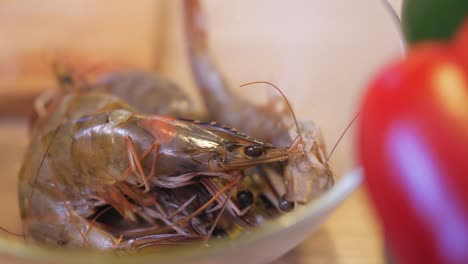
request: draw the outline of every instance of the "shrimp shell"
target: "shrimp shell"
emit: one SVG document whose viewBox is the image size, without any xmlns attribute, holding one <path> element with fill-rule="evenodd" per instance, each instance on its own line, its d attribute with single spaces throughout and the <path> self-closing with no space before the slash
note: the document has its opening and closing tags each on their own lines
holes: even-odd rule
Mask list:
<svg viewBox="0 0 468 264">
<path fill-rule="evenodd" d="M 39 120 L 22 168 L 20 172 L 19 187 L 21 212 L 26 232 L 35 240 L 74 247 L 85 244 L 91 247 L 108 249 L 118 244 L 123 247 L 155 243 L 154 239 L 162 239 L 161 234 L 147 233 L 129 238 L 123 243 L 117 239 L 118 230 L 105 228 L 98 223 L 91 223 L 90 218 L 98 214 L 98 208 L 107 205 L 112 207 L 122 218 L 123 223 L 139 223 L 143 219 L 144 226 L 163 219 L 166 226 L 171 225 L 168 219 L 157 217 L 161 213 L 154 213 L 155 197 L 151 190 L 160 187 L 169 187 L 162 182 L 171 182 L 171 188 L 185 188 L 196 183 L 196 179 L 202 177 L 220 177 L 228 181 L 235 181 L 231 173 L 259 163 L 285 160 L 289 154 L 287 149 L 273 147 L 254 140 L 228 129 L 212 124 L 200 123 L 168 117 L 134 114 L 128 105 L 111 95 L 90 92 L 64 95 L 62 105 L 58 105 L 51 114 Z M 263 150 L 259 157 L 251 157 L 243 152 L 250 146 L 262 146 Z M 172 228 L 180 233 L 177 239 L 192 239 L 199 235 L 188 236 L 183 229 Z M 142 168 L 129 170 L 134 162 L 141 164 Z M 91 105 L 96 107 L 90 107 L 87 100 L 91 98 L 95 99 Z M 90 110 L 102 113 L 87 115 Z M 193 224 L 202 230 L 196 219 Z M 118 108 L 108 112 L 103 110 Z"/>
</svg>

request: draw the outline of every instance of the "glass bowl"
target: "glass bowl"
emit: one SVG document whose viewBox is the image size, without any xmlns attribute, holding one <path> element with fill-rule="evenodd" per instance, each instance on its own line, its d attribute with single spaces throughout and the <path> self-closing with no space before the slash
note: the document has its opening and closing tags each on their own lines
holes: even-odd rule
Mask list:
<svg viewBox="0 0 468 264">
<path fill-rule="evenodd" d="M 373 0 L 343 1 L 336 0 L 318 1 L 243 0 L 239 1 L 202 1 L 208 17 L 209 41 L 217 65 L 231 87 L 239 95 L 258 103 L 266 101 L 267 88 L 237 88 L 242 84 L 254 81 L 269 81 L 279 86 L 287 96 L 300 120 L 314 120 L 321 128 L 329 149 L 333 147 L 346 127 L 356 114 L 360 96 L 371 74 L 384 62 L 402 53 L 401 36 L 394 17 L 382 2 Z M 46 0 L 36 7 L 7 1 L 0 5 L 0 12 L 6 21 L 19 25 L 14 33 L 11 25 L 0 27 L 0 33 L 10 40 L 0 45 L 0 58 L 8 58 L 0 66 L 0 91 L 3 98 L 29 98 L 41 89 L 52 85 L 54 77 L 46 75 L 50 67 L 45 59 L 42 64 L 36 62 L 43 51 L 49 49 L 89 67 L 91 63 L 111 62 L 125 68 L 130 67 L 156 71 L 175 81 L 201 105 L 201 101 L 192 79 L 186 57 L 182 26 L 182 7 L 179 1 L 142 1 L 139 8 L 131 8 L 121 4 L 97 4 L 92 1 L 77 1 L 65 4 Z M 111 255 L 88 251 L 57 249 L 26 244 L 11 235 L 5 234 L 0 237 L 0 252 L 5 263 L 177 263 L 265 263 L 273 261 L 296 246 L 324 221 L 329 214 L 359 186 L 362 179 L 353 150 L 353 133 L 351 129 L 340 142 L 331 159 L 331 166 L 337 177 L 336 185 L 317 200 L 267 223 L 239 239 L 214 242 L 207 246 L 184 246 L 128 256 Z M 3 226 L 11 230 L 20 230 L 16 201 L 16 173 L 20 165 L 20 154 L 8 155 L 12 162 L 2 162 L 7 172 L 0 205 L 7 208 L 2 218 Z M 12 131 L 3 131 L 1 142 L 4 148 L 21 153 L 26 147 L 27 135 L 25 118 L 10 122 Z M 67 17 L 64 24 L 54 22 L 61 16 Z M 31 55 L 37 59 L 35 63 L 29 63 Z M 91 22 L 99 19 L 107 21 L 103 23 Z M 139 23 L 147 27 L 135 28 Z M 86 34 L 85 29 L 95 30 Z M 98 18 L 103 14 L 109 18 Z M 44 17 L 51 19 L 44 23 Z M 254 116 L 249 122 L 255 122 Z"/>
</svg>

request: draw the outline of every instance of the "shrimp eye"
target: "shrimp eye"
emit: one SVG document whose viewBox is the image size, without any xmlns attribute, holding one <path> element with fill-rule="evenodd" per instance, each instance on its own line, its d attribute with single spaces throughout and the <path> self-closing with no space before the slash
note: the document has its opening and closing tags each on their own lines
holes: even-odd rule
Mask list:
<svg viewBox="0 0 468 264">
<path fill-rule="evenodd" d="M 244 151 L 245 155 L 249 156 L 250 157 L 257 157 L 261 156 L 264 152 L 264 148 L 263 145 L 253 145 L 245 147 Z"/>
<path fill-rule="evenodd" d="M 237 192 L 237 199 L 242 210 L 243 209 L 244 209 L 254 203 L 254 198 L 253 193 L 246 189 L 244 189 Z"/>
<path fill-rule="evenodd" d="M 218 239 L 220 239 L 226 236 L 227 236 L 226 231 L 220 228 L 216 227 L 213 231 L 212 236 Z"/>
<path fill-rule="evenodd" d="M 294 202 L 289 201 L 287 200 L 285 195 L 282 195 L 278 201 L 278 206 L 281 211 L 285 212 L 289 212 L 293 210 L 294 208 Z"/>
</svg>

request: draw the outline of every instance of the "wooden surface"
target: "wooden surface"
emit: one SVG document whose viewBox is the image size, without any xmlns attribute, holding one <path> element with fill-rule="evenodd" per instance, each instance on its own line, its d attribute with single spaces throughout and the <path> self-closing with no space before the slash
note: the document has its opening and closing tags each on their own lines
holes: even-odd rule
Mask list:
<svg viewBox="0 0 468 264">
<path fill-rule="evenodd" d="M 89 71 L 97 66 L 103 67 L 136 66 L 150 68 L 159 61 L 157 53 L 161 27 L 154 20 L 159 14 L 161 1 L 142 0 L 137 6 L 127 1 L 100 1 L 84 0 L 68 2 L 53 0 L 26 3 L 22 3 L 12 0 L 8 0 L 0 2 L 0 38 L 2 42 L 0 46 L 0 96 L 7 91 L 13 92 L 37 90 L 47 88 L 54 83 L 52 78 L 51 63 L 56 60 L 73 64 L 80 71 Z M 131 54 L 131 56 L 120 56 L 123 54 Z"/>
<path fill-rule="evenodd" d="M 399 33 L 389 16 L 377 0 L 338 1 L 296 1 L 285 10 L 283 1 L 260 1 L 203 1 L 207 7 L 211 31 L 210 42 L 219 66 L 232 86 L 255 80 L 270 80 L 283 87 L 301 118 L 313 119 L 322 126 L 329 145 L 333 144 L 354 114 L 362 88 L 378 66 L 400 53 L 398 39 Z M 0 189 L 1 226 L 18 232 L 18 214 L 16 188 L 16 178 L 27 140 L 26 118 L 31 108 L 32 99 L 38 92 L 55 85 L 50 66 L 54 59 L 70 62 L 78 71 L 86 72 L 98 65 L 102 66 L 97 72 L 111 69 L 132 68 L 155 70 L 180 84 L 200 104 L 200 98 L 194 87 L 186 59 L 181 21 L 180 4 L 175 1 L 141 1 L 137 6 L 128 1 L 76 1 L 70 4 L 52 0 L 27 4 L 10 0 L 0 2 L 0 115 L 0 168 L 3 174 Z M 359 190 L 337 209 L 324 224 L 301 245 L 275 263 L 383 263 L 382 239 L 363 190 Z M 352 143 L 344 142 L 333 158 L 335 171 L 340 174 L 354 165 Z M 11 262 L 0 259 L 1 264 Z"/>
</svg>

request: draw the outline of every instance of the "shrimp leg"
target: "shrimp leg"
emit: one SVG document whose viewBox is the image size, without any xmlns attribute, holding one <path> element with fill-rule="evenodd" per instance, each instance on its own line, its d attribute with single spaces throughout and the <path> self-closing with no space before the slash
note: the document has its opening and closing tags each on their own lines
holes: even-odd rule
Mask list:
<svg viewBox="0 0 468 264">
<path fill-rule="evenodd" d="M 122 191 L 123 195 L 124 194 L 134 201 L 138 204 L 144 206 L 150 206 L 155 204 L 156 202 L 154 195 L 150 193 L 142 193 L 140 189 L 137 189 L 132 186 L 129 183 L 125 182 L 121 182 L 117 183 L 118 188 Z"/>
<path fill-rule="evenodd" d="M 142 192 L 130 186 L 126 182 L 122 181 L 117 183 L 112 187 L 108 187 L 109 191 L 108 193 L 104 194 L 104 200 L 113 206 L 123 217 L 132 221 L 136 220 L 134 214 L 136 210 L 136 206 L 128 200 L 125 195 L 140 205 L 147 206 L 154 204 L 156 202 L 153 196 L 148 194 L 150 189 L 148 180 L 152 178 L 156 173 L 156 169 L 159 146 L 155 141 L 145 150 L 143 154 L 139 157 L 135 148 L 133 141 L 130 136 L 126 136 L 125 140 L 129 157 L 129 170 L 125 173 L 124 180 L 133 172 L 136 172 L 141 178 L 145 187 L 145 188 Z M 148 176 L 145 175 L 141 161 L 147 157 L 154 149 L 154 152 L 151 170 Z"/>
<path fill-rule="evenodd" d="M 154 142 L 144 151 L 143 155 L 139 158 L 133 142 L 130 136 L 125 137 L 125 141 L 127 145 L 129 158 L 130 168 L 130 173 L 138 171 L 141 178 L 143 182 L 143 186 L 145 187 L 144 192 L 146 193 L 150 191 L 149 181 L 156 173 L 156 168 L 158 155 L 159 145 Z M 151 170 L 148 176 L 145 175 L 141 161 L 153 151 L 154 150 L 153 160 Z M 129 174 L 126 174 L 124 178 L 125 180 Z"/>
<path fill-rule="evenodd" d="M 252 205 L 249 206 L 242 210 L 238 208 L 236 204 L 234 203 L 227 197 L 229 195 L 224 194 L 220 196 L 220 198 L 221 202 L 219 207 L 212 208 L 210 211 L 215 211 L 221 209 L 222 209 L 223 206 L 227 201 L 229 209 L 233 211 L 237 216 L 241 216 L 245 215 L 252 206 Z M 201 182 L 210 194 L 214 195 L 219 192 L 221 188 L 218 185 L 214 179 L 201 179 Z"/>
<path fill-rule="evenodd" d="M 98 218 L 102 216 L 105 213 L 111 209 L 113 208 L 110 206 L 100 212 L 93 218 L 89 224 L 88 228 L 85 234 L 85 236 L 83 240 L 83 243 L 82 248 L 86 248 L 85 247 L 87 243 L 89 234 L 94 225 Z"/>
<path fill-rule="evenodd" d="M 211 237 L 211 236 L 213 233 L 227 206 L 231 198 L 233 193 L 237 186 L 239 182 L 237 180 L 229 191 L 228 195 L 227 193 L 227 198 L 224 202 L 222 207 L 211 227 L 207 235 L 207 237 L 205 240 L 206 243 Z"/>
<path fill-rule="evenodd" d="M 244 177 L 242 173 L 236 173 L 237 178 L 233 181 L 229 183 L 224 187 L 215 195 L 214 195 L 212 199 L 189 216 L 187 218 L 191 216 L 195 216 L 205 209 L 212 203 L 216 200 L 228 190 L 227 198 L 224 202 L 223 205 L 214 222 L 208 233 L 207 237 L 205 241 L 209 240 L 221 217 L 227 205 L 230 200 L 234 190 Z"/>
<path fill-rule="evenodd" d="M 219 202 L 220 196 L 229 190 L 233 189 L 244 179 L 244 175 L 239 172 L 238 173 L 234 173 L 235 179 L 227 184 L 217 193 L 213 197 L 200 207 L 196 210 L 187 216 L 173 223 L 173 225 L 178 225 L 186 222 L 205 211 L 209 206 L 215 202 Z M 168 229 L 172 228 L 172 226 L 167 226 L 162 228 L 160 227 L 153 227 L 143 228 L 135 230 L 127 230 L 120 233 L 125 236 L 145 236 L 149 234 L 159 233 L 163 232 Z"/>
<path fill-rule="evenodd" d="M 135 214 L 138 209 L 136 205 L 132 203 L 126 198 L 124 193 L 115 185 L 110 185 L 105 187 L 103 192 L 100 196 L 120 214 L 126 221 L 131 222 L 137 222 L 137 218 Z"/>
</svg>

